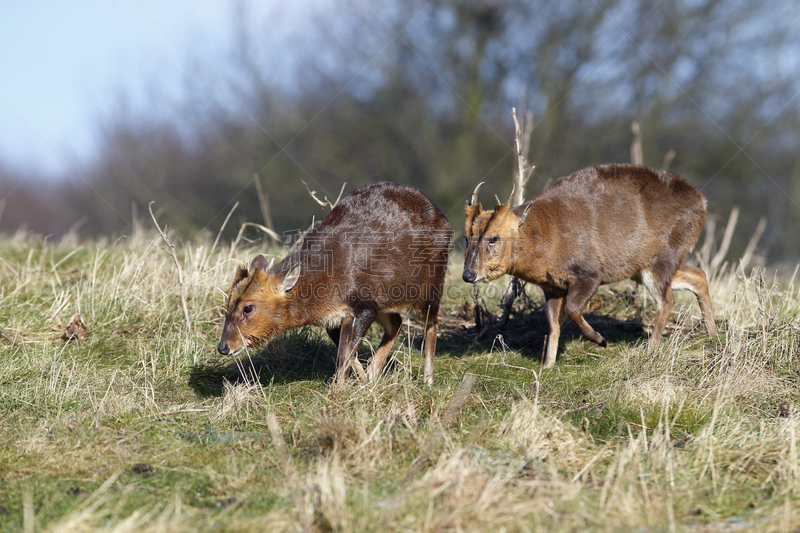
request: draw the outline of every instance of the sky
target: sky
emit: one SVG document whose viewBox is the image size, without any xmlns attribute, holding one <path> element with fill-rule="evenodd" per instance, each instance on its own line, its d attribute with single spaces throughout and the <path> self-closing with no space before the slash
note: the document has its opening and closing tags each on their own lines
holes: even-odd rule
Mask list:
<svg viewBox="0 0 800 533">
<path fill-rule="evenodd" d="M 280 5 L 302 5 L 310 2 L 260 2 L 249 0 L 236 3 L 229 0 L 115 0 L 35 1 L 23 2 L 0 0 L 0 164 L 31 176 L 63 176 L 95 152 L 99 124 L 120 111 L 120 101 L 135 100 L 158 84 L 161 90 L 177 87 L 181 79 L 181 70 L 188 62 L 199 65 L 213 77 L 216 62 L 222 62 L 235 10 L 240 4 L 260 16 Z"/>
</svg>

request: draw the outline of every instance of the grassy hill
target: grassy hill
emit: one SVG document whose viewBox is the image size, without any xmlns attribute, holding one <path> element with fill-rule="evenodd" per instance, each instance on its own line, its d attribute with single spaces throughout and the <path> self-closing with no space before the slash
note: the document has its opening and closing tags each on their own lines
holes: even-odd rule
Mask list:
<svg viewBox="0 0 800 533">
<path fill-rule="evenodd" d="M 377 383 L 363 384 L 352 378 L 343 388 L 330 388 L 336 350 L 320 328 L 302 328 L 276 338 L 262 350 L 235 359 L 219 357 L 215 349 L 222 323 L 219 310 L 236 266 L 266 249 L 216 244 L 202 239 L 177 247 L 192 328 L 183 314 L 176 265 L 156 234 L 140 232 L 115 242 L 49 242 L 20 234 L 0 239 L 0 529 L 15 531 L 557 531 L 797 531 L 800 526 L 800 475 L 797 436 L 800 432 L 799 283 L 729 266 L 713 276 L 710 287 L 721 334 L 717 340 L 706 337 L 692 295 L 679 294 L 664 341 L 651 350 L 645 341 L 655 313 L 630 281 L 601 289 L 588 305 L 587 320 L 610 341 L 605 350 L 584 340 L 571 322 L 564 328 L 557 366 L 544 370 L 540 364 L 546 327 L 538 288 L 529 285 L 506 329 L 476 331 L 470 318 L 471 288 L 460 282 L 461 257 L 453 257 L 431 389 L 421 382 L 420 325 L 406 319 L 389 368 Z M 481 289 L 486 307 L 494 314 L 507 277 Z M 64 341 L 63 330 L 76 312 L 86 326 L 85 339 Z M 375 330 L 360 354 L 366 359 L 379 338 Z"/>
</svg>

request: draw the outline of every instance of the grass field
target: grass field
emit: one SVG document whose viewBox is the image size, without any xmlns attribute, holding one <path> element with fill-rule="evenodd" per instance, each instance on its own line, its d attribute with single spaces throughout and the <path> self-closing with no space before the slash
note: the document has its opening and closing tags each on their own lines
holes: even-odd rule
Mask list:
<svg viewBox="0 0 800 533">
<path fill-rule="evenodd" d="M 800 532 L 800 476 L 797 437 L 800 430 L 799 283 L 776 280 L 771 272 L 745 272 L 729 267 L 712 277 L 711 290 L 720 332 L 718 340 L 706 337 L 694 299 L 680 292 L 665 339 L 652 350 L 645 343 L 654 312 L 630 282 L 602 288 L 589 304 L 588 321 L 610 340 L 605 350 L 584 340 L 571 322 L 565 327 L 556 368 L 542 370 L 540 363 L 546 325 L 537 288 L 530 286 L 505 331 L 475 331 L 465 305 L 471 292 L 460 280 L 461 258 L 453 257 L 449 282 L 453 288 L 444 305 L 432 388 L 421 383 L 420 326 L 406 320 L 388 372 L 376 383 L 330 388 L 335 348 L 319 328 L 303 328 L 278 337 L 260 351 L 236 360 L 217 356 L 215 349 L 222 322 L 219 311 L 236 265 L 265 250 L 197 241 L 178 247 L 192 328 L 187 330 L 175 264 L 156 234 L 140 232 L 112 243 L 54 243 L 20 235 L 0 239 L 0 347 L 0 529 L 15 531 L 91 532 L 164 531 L 614 531 L 753 531 Z M 63 327 L 79 312 L 88 331 L 84 340 L 62 340 Z M 488 296 L 486 306 L 497 315 L 497 301 Z"/>
</svg>

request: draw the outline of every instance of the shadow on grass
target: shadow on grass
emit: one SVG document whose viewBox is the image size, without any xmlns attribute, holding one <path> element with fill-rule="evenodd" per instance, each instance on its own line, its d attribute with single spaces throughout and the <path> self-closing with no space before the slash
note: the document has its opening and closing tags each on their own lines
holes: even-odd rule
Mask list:
<svg viewBox="0 0 800 533">
<path fill-rule="evenodd" d="M 479 330 L 474 327 L 444 328 L 437 342 L 437 356 L 442 355 L 459 358 L 477 353 L 483 353 L 493 350 L 503 350 L 503 343 L 508 349 L 518 352 L 525 357 L 540 361 L 543 356 L 545 338 L 549 333 L 549 326 L 544 313 L 541 309 L 532 309 L 515 313 L 504 329 L 499 330 L 496 323 Z M 589 324 L 606 339 L 609 345 L 620 343 L 634 344 L 642 340 L 646 341 L 648 337 L 641 319 L 622 320 L 602 314 L 588 313 L 583 314 Z M 563 354 L 564 346 L 572 340 L 585 339 L 578 328 L 571 320 L 567 319 L 562 327 L 559 342 L 559 355 Z M 415 349 L 420 347 L 415 342 Z M 502 342 L 497 336 L 502 336 Z"/>
<path fill-rule="evenodd" d="M 241 354 L 236 357 L 220 357 L 218 362 L 193 366 L 189 374 L 188 385 L 199 395 L 203 397 L 221 396 L 224 391 L 224 385 L 226 381 L 233 384 L 242 383 L 252 383 L 255 379 L 265 386 L 271 383 L 279 384 L 300 381 L 309 381 L 330 382 L 335 374 L 337 349 L 322 328 L 304 327 L 287 332 L 274 338 L 262 349 L 248 356 Z M 370 350 L 363 345 L 359 353 L 359 360 L 365 369 L 371 356 Z M 383 373 L 392 372 L 396 362 L 391 357 L 384 366 Z"/>
<path fill-rule="evenodd" d="M 234 358 L 221 356 L 219 363 L 202 364 L 194 366 L 189 374 L 188 385 L 199 395 L 205 397 L 223 395 L 225 381 L 236 384 L 250 382 L 256 379 L 262 384 L 315 380 L 324 382 L 330 380 L 335 372 L 336 348 L 324 333 L 313 328 L 300 328 L 279 336 L 270 341 L 265 348 L 248 356 L 243 353 Z"/>
<path fill-rule="evenodd" d="M 251 382 L 256 379 L 263 385 L 301 381 L 329 382 L 335 374 L 336 348 L 321 329 L 307 327 L 290 331 L 271 340 L 265 348 L 247 357 L 221 358 L 215 363 L 196 365 L 189 373 L 188 385 L 200 396 L 209 397 L 223 395 L 225 381 L 235 384 Z M 441 318 L 436 356 L 459 358 L 492 350 L 504 350 L 497 336 L 502 334 L 502 342 L 508 348 L 534 360 L 541 361 L 545 337 L 550 331 L 543 311 L 536 309 L 516 313 L 502 332 L 491 326 L 479 332 L 475 327 L 465 327 L 463 321 L 458 324 Z M 622 342 L 632 344 L 647 337 L 641 320 L 621 320 L 604 315 L 586 313 L 585 318 L 611 344 Z M 575 324 L 568 320 L 563 325 L 559 342 L 559 356 L 567 342 L 583 337 Z M 411 344 L 415 351 L 420 351 L 423 336 L 421 325 L 411 330 Z M 362 347 L 359 358 L 366 368 L 370 353 Z M 393 362 L 391 358 L 382 372 L 392 372 Z M 405 327 L 397 342 L 407 343 Z"/>
</svg>

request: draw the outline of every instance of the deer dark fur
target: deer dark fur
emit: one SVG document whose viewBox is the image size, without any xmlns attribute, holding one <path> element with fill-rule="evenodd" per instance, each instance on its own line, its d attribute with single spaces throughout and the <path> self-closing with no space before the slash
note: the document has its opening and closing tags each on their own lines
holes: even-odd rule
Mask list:
<svg viewBox="0 0 800 533">
<path fill-rule="evenodd" d="M 465 208 L 467 245 L 463 275 L 465 281 L 493 280 L 506 273 L 539 285 L 543 290 L 549 329 L 544 366 L 549 367 L 555 363 L 561 326 L 566 317 L 572 319 L 587 338 L 603 346 L 607 343 L 582 317 L 586 304 L 600 285 L 630 278 L 645 286 L 657 304 L 657 316 L 650 338 L 651 345 L 659 341 L 674 303 L 673 290 L 690 290 L 696 295 L 709 336 L 717 334 L 705 273 L 701 269 L 683 264 L 685 257 L 698 239 L 706 215 L 706 199 L 696 188 L 669 172 L 630 165 L 603 165 L 586 169 L 560 179 L 549 189 L 520 206 L 500 205 L 493 211 L 483 211 L 477 200 L 478 187 Z"/>
<path fill-rule="evenodd" d="M 361 378 L 377 379 L 402 324 L 401 311 L 409 310 L 425 324 L 424 351 L 424 380 L 432 384 L 440 298 L 442 293 L 452 231 L 446 217 L 429 199 L 416 189 L 394 183 L 376 183 L 355 190 L 333 208 L 323 222 L 306 235 L 300 248 L 272 267 L 261 254 L 247 268 L 241 266 L 237 268 L 226 306 L 226 315 L 218 351 L 223 354 L 235 354 L 248 347 L 256 347 L 282 331 L 306 325 L 318 325 L 326 328 L 331 338 L 338 347 L 336 381 L 344 380 L 352 366 Z M 368 329 L 376 321 L 383 329 L 383 337 L 365 373 L 357 357 L 357 352 Z"/>
</svg>

